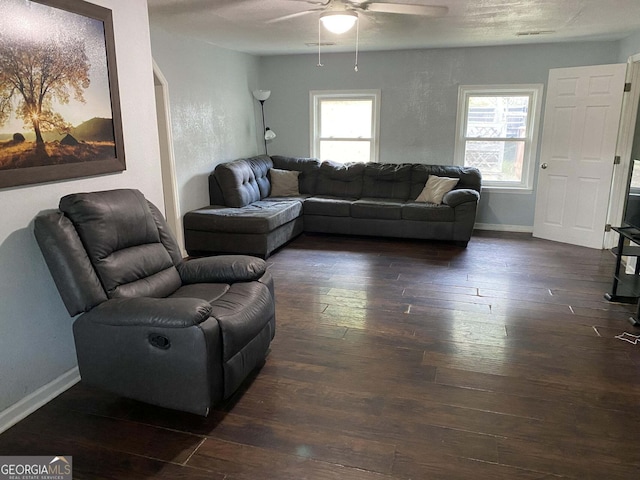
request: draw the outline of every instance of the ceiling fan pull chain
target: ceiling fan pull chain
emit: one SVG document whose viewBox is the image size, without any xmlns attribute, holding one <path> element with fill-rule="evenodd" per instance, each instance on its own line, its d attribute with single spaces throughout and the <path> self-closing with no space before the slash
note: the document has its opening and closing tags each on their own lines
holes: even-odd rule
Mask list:
<svg viewBox="0 0 640 480">
<path fill-rule="evenodd" d="M 358 58 L 359 38 L 359 17 L 356 23 L 356 38 L 355 59 L 355 64 L 354 71 L 358 73 Z"/>
<path fill-rule="evenodd" d="M 321 22 L 319 18 L 318 20 L 318 62 L 317 67 L 323 67 L 323 65 L 321 62 Z"/>
</svg>

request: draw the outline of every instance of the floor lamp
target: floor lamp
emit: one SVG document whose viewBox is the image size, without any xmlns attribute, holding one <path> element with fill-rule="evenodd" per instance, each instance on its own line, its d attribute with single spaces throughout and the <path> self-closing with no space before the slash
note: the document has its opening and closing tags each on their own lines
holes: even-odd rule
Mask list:
<svg viewBox="0 0 640 480">
<path fill-rule="evenodd" d="M 260 102 L 261 106 L 262 119 L 262 123 L 264 130 L 264 138 L 265 154 L 268 154 L 267 149 L 267 142 L 276 138 L 276 134 L 268 126 L 267 128 L 265 123 L 264 108 L 264 102 L 270 97 L 271 91 L 269 90 L 253 90 L 253 96 Z"/>
</svg>

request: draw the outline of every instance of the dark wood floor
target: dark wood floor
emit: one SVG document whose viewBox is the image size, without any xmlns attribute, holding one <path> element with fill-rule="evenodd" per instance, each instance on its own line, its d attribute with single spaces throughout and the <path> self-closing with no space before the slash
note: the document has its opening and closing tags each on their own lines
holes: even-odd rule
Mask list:
<svg viewBox="0 0 640 480">
<path fill-rule="evenodd" d="M 265 365 L 233 400 L 206 419 L 153 407 L 77 385 L 0 436 L 0 455 L 73 455 L 75 477 L 90 479 L 380 479 L 516 479 L 566 478 L 603 480 L 640 478 L 640 343 L 636 345 L 614 338 L 623 332 L 640 333 L 626 322 L 634 307 L 606 302 L 602 295 L 609 290 L 615 258 L 609 253 L 535 239 L 528 235 L 478 232 L 466 249 L 438 243 L 304 235 L 270 258 L 269 264 L 276 281 L 278 331 Z"/>
</svg>

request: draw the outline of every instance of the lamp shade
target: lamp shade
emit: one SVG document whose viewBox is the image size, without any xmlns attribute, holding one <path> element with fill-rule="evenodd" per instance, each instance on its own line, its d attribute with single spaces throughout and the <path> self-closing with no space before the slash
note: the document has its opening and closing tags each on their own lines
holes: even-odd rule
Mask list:
<svg viewBox="0 0 640 480">
<path fill-rule="evenodd" d="M 336 12 L 328 11 L 320 15 L 320 20 L 326 29 L 335 34 L 341 34 L 346 32 L 353 27 L 358 19 L 357 13 L 350 11 L 340 11 Z"/>
<path fill-rule="evenodd" d="M 264 138 L 266 140 L 272 140 L 276 138 L 276 135 L 274 131 L 267 127 L 265 131 Z"/>
<path fill-rule="evenodd" d="M 270 96 L 271 92 L 270 90 L 255 90 L 251 93 L 253 93 L 254 98 L 258 100 L 259 101 L 263 101 L 267 100 Z"/>
</svg>

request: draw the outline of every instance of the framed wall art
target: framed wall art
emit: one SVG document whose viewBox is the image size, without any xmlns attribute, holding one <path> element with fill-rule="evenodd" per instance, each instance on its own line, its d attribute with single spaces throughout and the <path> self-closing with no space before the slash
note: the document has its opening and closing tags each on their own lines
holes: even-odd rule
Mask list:
<svg viewBox="0 0 640 480">
<path fill-rule="evenodd" d="M 0 0 L 0 125 L 0 188 L 123 171 L 126 167 L 124 151 L 111 10 L 79 0 Z"/>
</svg>

